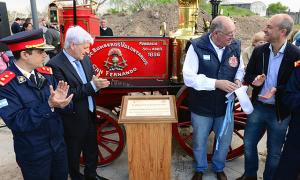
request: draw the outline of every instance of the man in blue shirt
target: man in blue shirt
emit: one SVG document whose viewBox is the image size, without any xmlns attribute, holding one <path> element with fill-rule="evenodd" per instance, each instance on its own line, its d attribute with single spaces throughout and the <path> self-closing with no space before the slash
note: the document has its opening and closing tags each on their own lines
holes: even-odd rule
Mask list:
<svg viewBox="0 0 300 180">
<path fill-rule="evenodd" d="M 245 155 L 245 174 L 236 180 L 257 180 L 258 158 L 257 145 L 265 130 L 267 131 L 267 155 L 263 179 L 266 180 L 272 180 L 280 159 L 281 151 L 285 138 L 286 132 L 289 122 L 289 113 L 283 102 L 284 100 L 282 96 L 284 88 L 293 69 L 294 61 L 300 59 L 300 50 L 295 46 L 287 42 L 287 38 L 293 27 L 293 20 L 288 14 L 278 14 L 271 17 L 263 30 L 265 34 L 266 44 L 256 47 L 253 52 L 246 70 L 244 81 L 253 86 L 252 98 L 254 109 L 253 113 L 248 116 L 247 122 L 244 135 Z"/>
</svg>

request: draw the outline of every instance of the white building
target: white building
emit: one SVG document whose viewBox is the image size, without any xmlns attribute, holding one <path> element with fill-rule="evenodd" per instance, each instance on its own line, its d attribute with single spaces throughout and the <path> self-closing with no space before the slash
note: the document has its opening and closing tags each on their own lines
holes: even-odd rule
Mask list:
<svg viewBox="0 0 300 180">
<path fill-rule="evenodd" d="M 258 14 L 256 15 L 264 16 L 266 15 L 266 11 L 267 7 L 266 4 L 265 4 L 261 1 L 250 2 L 242 1 L 223 0 L 221 4 L 221 5 L 226 6 L 234 6 L 242 8 L 244 8 L 248 9 L 254 13 Z"/>
</svg>

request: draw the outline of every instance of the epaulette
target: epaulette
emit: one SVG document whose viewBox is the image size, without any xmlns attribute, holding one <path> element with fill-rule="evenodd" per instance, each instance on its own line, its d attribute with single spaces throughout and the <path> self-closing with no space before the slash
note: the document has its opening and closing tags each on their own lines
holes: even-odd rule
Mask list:
<svg viewBox="0 0 300 180">
<path fill-rule="evenodd" d="M 11 71 L 7 70 L 0 74 L 0 86 L 4 86 L 8 83 L 15 77 L 15 73 Z"/>
<path fill-rule="evenodd" d="M 300 60 L 299 60 L 295 62 L 294 63 L 295 68 L 296 67 L 300 67 Z"/>
<path fill-rule="evenodd" d="M 39 73 L 52 75 L 53 74 L 52 69 L 53 68 L 46 66 L 44 66 L 40 68 L 36 68 L 36 69 Z"/>
</svg>

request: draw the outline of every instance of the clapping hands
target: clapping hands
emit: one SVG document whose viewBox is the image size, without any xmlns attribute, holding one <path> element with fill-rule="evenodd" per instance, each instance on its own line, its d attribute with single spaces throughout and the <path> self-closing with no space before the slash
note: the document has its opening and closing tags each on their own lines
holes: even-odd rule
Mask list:
<svg viewBox="0 0 300 180">
<path fill-rule="evenodd" d="M 110 84 L 110 82 L 106 79 L 101 78 L 94 75 L 93 74 L 92 80 L 98 90 L 102 88 L 105 88 L 109 86 Z"/>
<path fill-rule="evenodd" d="M 252 85 L 257 86 L 261 86 L 264 82 L 266 78 L 266 75 L 264 74 L 260 75 L 258 75 L 254 80 L 252 83 Z"/>
<path fill-rule="evenodd" d="M 275 95 L 277 89 L 274 87 L 271 88 L 271 89 L 267 91 L 264 95 L 258 95 L 260 98 L 265 100 L 269 99 L 273 96 Z"/>
<path fill-rule="evenodd" d="M 56 90 L 54 90 L 52 85 L 50 85 L 50 95 L 48 101 L 48 105 L 49 103 L 50 108 L 63 108 L 67 106 L 71 101 L 73 96 L 73 94 L 72 94 L 67 97 L 68 92 L 69 88 L 69 85 L 65 82 L 60 80 L 57 86 Z"/>
</svg>

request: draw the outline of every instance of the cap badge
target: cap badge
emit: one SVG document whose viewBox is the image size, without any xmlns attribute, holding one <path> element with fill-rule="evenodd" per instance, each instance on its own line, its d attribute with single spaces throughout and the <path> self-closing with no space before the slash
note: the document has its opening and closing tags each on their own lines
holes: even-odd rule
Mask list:
<svg viewBox="0 0 300 180">
<path fill-rule="evenodd" d="M 24 83 L 25 81 L 26 83 L 26 78 L 23 76 L 17 76 L 18 82 L 20 84 Z"/>
</svg>

